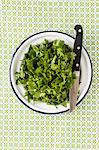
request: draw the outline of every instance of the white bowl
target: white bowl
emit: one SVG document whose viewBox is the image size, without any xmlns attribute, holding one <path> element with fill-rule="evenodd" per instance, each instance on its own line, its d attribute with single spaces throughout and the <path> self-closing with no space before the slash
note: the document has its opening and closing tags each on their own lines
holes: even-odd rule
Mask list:
<svg viewBox="0 0 99 150">
<path fill-rule="evenodd" d="M 39 112 L 52 114 L 55 113 L 65 112 L 65 111 L 69 110 L 70 106 L 64 107 L 60 105 L 59 105 L 57 109 L 55 106 L 44 104 L 46 103 L 37 102 L 33 102 L 33 100 L 30 104 L 24 96 L 25 91 L 22 85 L 16 85 L 15 74 L 15 72 L 20 70 L 21 61 L 24 57 L 24 54 L 27 52 L 30 45 L 31 44 L 36 44 L 41 43 L 44 39 L 53 40 L 57 39 L 64 40 L 64 42 L 72 48 L 73 48 L 74 42 L 75 39 L 69 35 L 66 34 L 61 32 L 53 31 L 45 31 L 33 35 L 28 38 L 22 42 L 18 48 L 17 48 L 15 53 L 14 53 L 11 61 L 10 70 L 10 80 L 12 88 L 15 94 L 19 99 L 24 104 L 27 106 L 31 109 Z M 81 78 L 80 91 L 80 95 L 78 99 L 77 104 L 78 105 L 86 95 L 87 94 L 91 84 L 92 80 L 92 64 L 89 56 L 88 53 L 84 47 L 82 48 L 81 63 Z"/>
</svg>

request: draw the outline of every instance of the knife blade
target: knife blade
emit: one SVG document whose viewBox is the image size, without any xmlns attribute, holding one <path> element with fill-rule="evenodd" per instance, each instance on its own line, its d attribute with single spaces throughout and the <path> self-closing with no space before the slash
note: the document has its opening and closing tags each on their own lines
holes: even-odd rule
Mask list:
<svg viewBox="0 0 99 150">
<path fill-rule="evenodd" d="M 73 85 L 70 90 L 69 94 L 70 106 L 70 112 L 74 111 L 76 106 L 77 98 L 78 91 L 79 85 L 80 71 L 80 62 L 81 58 L 82 44 L 83 34 L 83 30 L 81 25 L 76 25 L 74 29 L 76 30 L 76 36 L 74 44 L 74 51 L 76 54 L 76 55 L 75 59 L 73 63 L 73 67 L 72 69 L 76 77 L 76 78 Z"/>
</svg>

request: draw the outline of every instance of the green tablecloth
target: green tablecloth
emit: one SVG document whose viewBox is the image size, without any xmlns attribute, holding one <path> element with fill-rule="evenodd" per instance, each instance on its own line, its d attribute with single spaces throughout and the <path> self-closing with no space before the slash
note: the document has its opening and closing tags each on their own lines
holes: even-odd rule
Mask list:
<svg viewBox="0 0 99 150">
<path fill-rule="evenodd" d="M 31 0 L 1 0 L 0 3 L 0 67 L 0 150 L 98 150 L 99 148 L 99 85 L 99 54 L 98 44 L 99 13 L 98 15 L 99 5 L 98 0 L 62 0 L 35 1 Z M 93 82 L 88 94 L 79 106 L 76 112 L 71 114 L 68 112 L 61 114 L 55 115 L 51 115 L 41 114 L 33 111 L 28 108 L 21 103 L 14 94 L 11 88 L 9 80 L 9 67 L 12 55 L 18 46 L 24 39 L 33 34 L 40 31 L 47 30 L 53 30 L 62 31 L 74 36 L 74 26 L 78 23 L 82 25 L 84 30 L 84 37 L 83 44 L 88 51 L 92 60 L 93 66 Z"/>
</svg>

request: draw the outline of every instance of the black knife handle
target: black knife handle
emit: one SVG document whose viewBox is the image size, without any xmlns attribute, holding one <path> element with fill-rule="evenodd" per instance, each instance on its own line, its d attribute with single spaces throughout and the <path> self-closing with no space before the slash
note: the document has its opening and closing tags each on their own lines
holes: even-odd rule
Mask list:
<svg viewBox="0 0 99 150">
<path fill-rule="evenodd" d="M 83 30 L 81 25 L 76 25 L 74 29 L 76 30 L 76 36 L 74 44 L 74 51 L 76 54 L 76 55 L 73 65 L 73 72 L 74 70 L 79 71 L 80 69 L 80 60 L 81 56 L 82 44 L 83 34 Z"/>
</svg>

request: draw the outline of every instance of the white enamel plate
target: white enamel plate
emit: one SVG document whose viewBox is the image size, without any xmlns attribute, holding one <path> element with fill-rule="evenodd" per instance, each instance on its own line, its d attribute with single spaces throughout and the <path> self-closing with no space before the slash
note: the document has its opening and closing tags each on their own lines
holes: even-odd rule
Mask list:
<svg viewBox="0 0 99 150">
<path fill-rule="evenodd" d="M 68 110 L 69 110 L 70 106 L 64 107 L 60 105 L 56 108 L 57 107 L 50 105 L 45 104 L 47 103 L 36 102 L 32 101 L 30 104 L 24 96 L 25 91 L 22 85 L 16 85 L 15 74 L 15 72 L 20 70 L 20 66 L 22 61 L 20 61 L 24 58 L 24 54 L 28 51 L 30 44 L 37 44 L 43 42 L 44 39 L 53 40 L 57 39 L 64 40 L 65 44 L 69 45 L 72 49 L 73 48 L 74 42 L 75 39 L 69 35 L 66 34 L 61 32 L 53 31 L 44 31 L 31 36 L 22 42 L 20 46 L 18 47 L 16 51 L 13 55 L 11 62 L 10 69 L 10 80 L 12 88 L 15 94 L 21 102 L 31 109 L 39 112 L 51 114 L 59 113 L 64 112 Z M 82 48 L 81 63 L 81 79 L 80 90 L 80 94 L 77 103 L 77 105 L 81 102 L 88 92 L 89 89 L 92 81 L 92 64 L 89 56 L 87 51 L 86 51 L 84 47 Z"/>
</svg>

